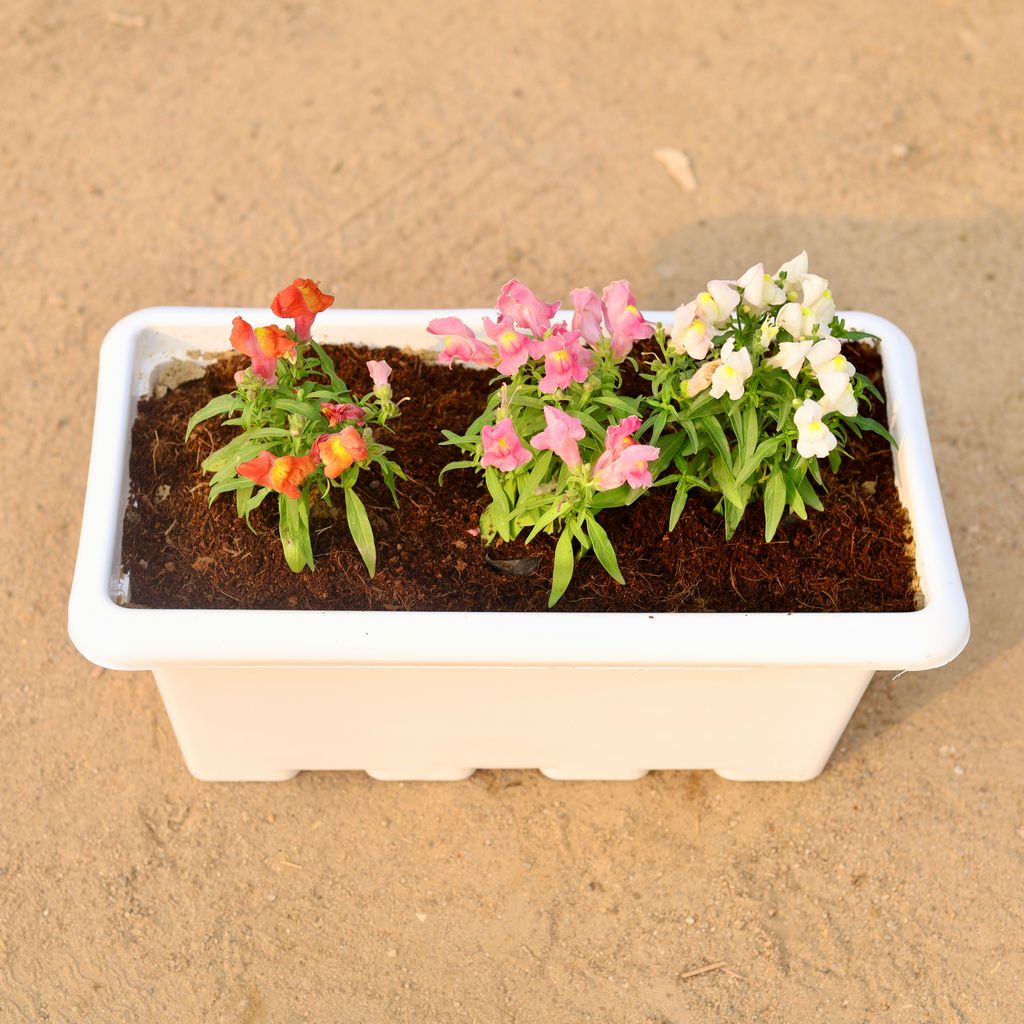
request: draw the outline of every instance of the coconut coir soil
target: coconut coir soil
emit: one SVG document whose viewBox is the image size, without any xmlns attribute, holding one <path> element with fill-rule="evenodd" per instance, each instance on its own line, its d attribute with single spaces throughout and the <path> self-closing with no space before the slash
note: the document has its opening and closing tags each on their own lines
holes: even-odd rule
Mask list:
<svg viewBox="0 0 1024 1024">
<path fill-rule="evenodd" d="M 497 543 L 488 548 L 470 533 L 488 499 L 480 477 L 471 471 L 453 471 L 438 486 L 438 472 L 458 451 L 438 446 L 440 427 L 459 430 L 470 423 L 487 401 L 489 373 L 434 365 L 406 351 L 340 348 L 332 350 L 340 375 L 356 387 L 366 380 L 365 359 L 384 357 L 391 365 L 396 396 L 411 396 L 386 442 L 408 475 L 397 510 L 382 484 L 369 478 L 360 492 L 372 520 L 378 548 L 378 572 L 371 581 L 342 521 L 321 501 L 312 510 L 316 570 L 294 574 L 283 560 L 276 532 L 276 502 L 267 501 L 250 517 L 254 533 L 235 514 L 231 494 L 207 506 L 208 481 L 199 467 L 204 457 L 234 434 L 209 420 L 184 442 L 187 419 L 213 396 L 230 389 L 241 359 L 229 357 L 210 367 L 203 378 L 187 382 L 159 397 L 140 401 L 132 439 L 130 495 L 124 523 L 123 568 L 130 573 L 131 603 L 136 606 L 277 609 L 475 610 L 546 610 L 554 542 L 543 536 L 529 545 Z M 897 495 L 889 446 L 871 434 L 852 442 L 837 479 L 828 474 L 823 513 L 811 510 L 807 521 L 786 517 L 770 545 L 764 542 L 761 506 L 751 506 L 731 542 L 724 541 L 722 518 L 698 492 L 692 495 L 674 532 L 666 531 L 672 488 L 656 489 L 630 507 L 601 514 L 615 547 L 627 585 L 612 582 L 593 557 L 584 557 L 556 611 L 903 611 L 915 608 L 915 573 L 908 520 Z M 486 560 L 539 557 L 540 567 L 526 578 L 497 572 Z M 861 344 L 852 353 L 855 364 L 881 388 L 879 356 Z"/>
</svg>

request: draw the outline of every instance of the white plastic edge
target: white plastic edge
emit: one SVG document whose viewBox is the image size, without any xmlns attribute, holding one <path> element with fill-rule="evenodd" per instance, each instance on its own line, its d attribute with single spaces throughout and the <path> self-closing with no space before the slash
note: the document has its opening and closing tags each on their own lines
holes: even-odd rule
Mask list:
<svg viewBox="0 0 1024 1024">
<path fill-rule="evenodd" d="M 710 668 L 767 665 L 834 666 L 857 665 L 869 669 L 924 669 L 946 664 L 963 649 L 969 638 L 968 611 L 938 487 L 912 345 L 898 326 L 863 311 L 841 313 L 848 326 L 880 337 L 891 429 L 899 444 L 896 475 L 912 523 L 925 607 L 909 613 L 551 613 L 186 610 L 122 608 L 111 596 L 118 573 L 131 427 L 137 394 L 144 393 L 135 366 L 141 337 L 167 339 L 174 351 L 224 352 L 232 316 L 267 322 L 265 310 L 166 307 L 140 310 L 116 323 L 101 347 L 95 420 L 80 544 L 69 604 L 69 633 L 77 649 L 92 662 L 109 668 L 135 670 L 170 665 L 317 665 L 321 664 L 703 666 Z M 491 310 L 331 310 L 319 316 L 314 334 L 325 343 L 412 344 L 426 349 L 438 343 L 422 329 L 435 316 L 455 314 L 476 323 Z M 659 311 L 648 318 L 669 325 L 673 314 Z"/>
</svg>

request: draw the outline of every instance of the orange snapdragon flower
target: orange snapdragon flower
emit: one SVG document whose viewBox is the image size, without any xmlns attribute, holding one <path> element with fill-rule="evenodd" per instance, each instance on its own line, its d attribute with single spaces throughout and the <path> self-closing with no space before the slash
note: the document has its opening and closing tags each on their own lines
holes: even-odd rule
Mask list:
<svg viewBox="0 0 1024 1024">
<path fill-rule="evenodd" d="M 298 489 L 302 482 L 316 469 L 316 462 L 312 456 L 284 456 L 276 457 L 264 450 L 259 456 L 237 467 L 238 474 L 251 480 L 258 485 L 269 487 L 293 499 L 297 499 L 301 496 Z"/>
<path fill-rule="evenodd" d="M 243 318 L 235 316 L 230 339 L 232 347 L 251 358 L 253 371 L 271 383 L 276 381 L 276 365 L 278 357 L 289 355 L 295 350 L 296 344 L 285 331 L 274 325 L 254 329 Z"/>
<path fill-rule="evenodd" d="M 314 444 L 310 454 L 324 465 L 324 474 L 329 478 L 335 478 L 354 464 L 367 458 L 367 448 L 363 437 L 355 427 L 347 426 L 338 433 L 320 436 Z"/>
<path fill-rule="evenodd" d="M 315 282 L 309 279 L 299 278 L 276 295 L 270 307 L 277 317 L 294 318 L 296 335 L 302 340 L 309 340 L 311 326 L 317 314 L 333 304 L 335 297 L 323 293 Z"/>
</svg>

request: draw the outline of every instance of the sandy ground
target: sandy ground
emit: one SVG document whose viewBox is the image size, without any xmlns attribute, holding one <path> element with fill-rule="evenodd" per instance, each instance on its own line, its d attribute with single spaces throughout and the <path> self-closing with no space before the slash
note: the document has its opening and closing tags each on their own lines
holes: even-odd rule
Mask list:
<svg viewBox="0 0 1024 1024">
<path fill-rule="evenodd" d="M 5 2 L 0 127 L 4 369 L 0 735 L 0 1021 L 7 1022 L 706 1022 L 1008 1022 L 1024 1017 L 1021 568 L 1021 341 L 1012 319 L 1024 304 L 1020 257 L 1024 204 L 1020 71 L 1024 7 L 1010 2 L 815 6 L 663 3 L 373 4 L 134 2 Z M 628 275 L 646 308 L 672 307 L 708 278 L 788 257 L 806 246 L 844 306 L 874 310 L 902 324 L 918 346 L 936 456 L 975 627 L 967 653 L 945 670 L 875 680 L 825 775 L 807 785 L 734 785 L 707 773 L 659 773 L 632 784 L 556 784 L 530 772 L 484 772 L 461 784 L 382 784 L 359 774 L 307 774 L 279 785 L 205 785 L 187 775 L 149 674 L 96 674 L 68 643 L 64 621 L 84 488 L 98 346 L 107 327 L 128 310 L 151 304 L 262 304 L 295 273 L 312 274 L 352 306 L 486 304 L 513 271 L 547 297 Z M 668 145 L 691 155 L 698 188 L 682 191 L 650 154 Z M 721 960 L 729 968 L 686 978 L 687 971 Z"/>
</svg>

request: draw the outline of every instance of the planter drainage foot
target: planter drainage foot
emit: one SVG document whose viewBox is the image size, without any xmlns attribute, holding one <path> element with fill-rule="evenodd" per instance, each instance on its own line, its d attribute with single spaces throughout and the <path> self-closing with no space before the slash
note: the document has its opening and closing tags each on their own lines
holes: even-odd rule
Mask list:
<svg viewBox="0 0 1024 1024">
<path fill-rule="evenodd" d="M 539 769 L 542 775 L 552 780 L 559 781 L 636 781 L 647 774 L 647 770 L 633 769 L 590 768 L 580 767 L 578 768 L 543 768 Z"/>
<path fill-rule="evenodd" d="M 474 774 L 475 768 L 423 766 L 419 767 L 376 769 L 366 769 L 366 774 L 377 781 L 459 781 L 467 779 Z"/>
</svg>

